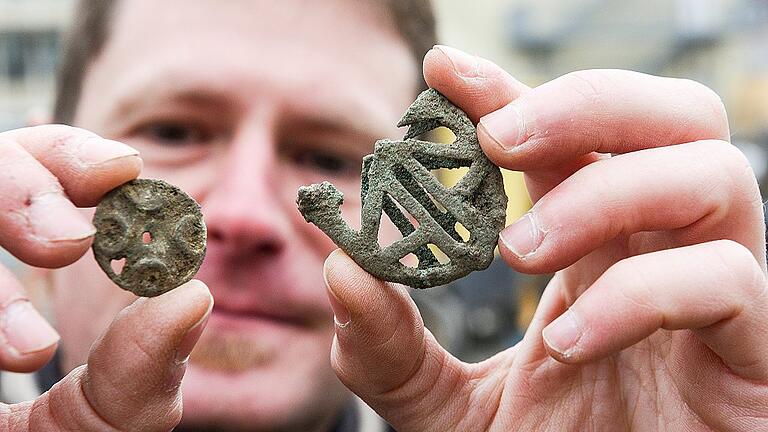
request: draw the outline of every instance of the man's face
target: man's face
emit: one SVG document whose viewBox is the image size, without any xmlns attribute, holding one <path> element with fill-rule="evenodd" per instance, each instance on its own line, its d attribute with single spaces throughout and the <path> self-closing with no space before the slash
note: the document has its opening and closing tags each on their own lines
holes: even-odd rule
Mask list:
<svg viewBox="0 0 768 432">
<path fill-rule="evenodd" d="M 329 179 L 345 193 L 344 215 L 354 224 L 358 223 L 360 157 L 371 152 L 374 139 L 403 135 L 393 125 L 415 95 L 416 66 L 403 42 L 373 1 L 345 0 L 314 1 L 200 0 L 124 0 L 116 12 L 108 44 L 87 72 L 75 124 L 136 147 L 144 160 L 143 177 L 164 179 L 186 190 L 201 204 L 208 228 L 208 252 L 198 277 L 210 286 L 216 302 L 206 331 L 193 355 L 184 383 L 185 424 L 261 428 L 281 426 L 296 430 L 311 430 L 309 423 L 326 426 L 349 397 L 328 365 L 333 329 L 332 316 L 323 284 L 322 264 L 334 244 L 299 215 L 295 202 L 297 187 Z M 89 345 L 132 296 L 118 289 L 99 271 L 90 253 L 76 264 L 54 275 L 54 310 L 64 342 L 63 361 L 66 369 L 85 361 Z"/>
</svg>

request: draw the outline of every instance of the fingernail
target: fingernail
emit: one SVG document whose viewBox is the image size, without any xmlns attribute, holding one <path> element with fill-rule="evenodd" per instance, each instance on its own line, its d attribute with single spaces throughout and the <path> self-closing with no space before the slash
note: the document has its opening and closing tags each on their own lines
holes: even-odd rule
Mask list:
<svg viewBox="0 0 768 432">
<path fill-rule="evenodd" d="M 347 327 L 351 321 L 350 313 L 346 307 L 338 298 L 330 287 L 327 277 L 327 272 L 328 264 L 332 256 L 338 251 L 334 251 L 326 260 L 323 270 L 323 275 L 330 304 L 334 314 L 334 321 L 337 326 L 341 328 Z"/>
<path fill-rule="evenodd" d="M 530 211 L 517 221 L 500 232 L 500 238 L 504 246 L 519 258 L 528 258 L 535 254 L 542 242 L 545 236 L 545 232 L 539 227 L 533 212 Z"/>
<path fill-rule="evenodd" d="M 565 357 L 571 356 L 576 348 L 576 346 L 582 335 L 582 332 L 578 324 L 572 311 L 568 310 L 545 328 L 542 333 L 544 341 L 548 347 Z"/>
<path fill-rule="evenodd" d="M 22 355 L 34 353 L 48 348 L 57 343 L 60 338 L 58 334 L 42 316 L 37 311 L 28 300 L 22 299 L 8 304 L 0 313 L 0 323 L 3 335 L 9 346 Z"/>
<path fill-rule="evenodd" d="M 486 135 L 492 142 L 505 151 L 515 148 L 527 140 L 524 121 L 521 113 L 518 107 L 514 104 L 508 104 L 500 109 L 489 114 L 481 118 L 478 125 L 478 133 Z"/>
<path fill-rule="evenodd" d="M 94 138 L 88 140 L 78 152 L 78 157 L 81 163 L 85 165 L 99 165 L 119 158 L 131 156 L 138 156 L 139 152 L 134 148 L 120 142 L 116 141 L 99 138 Z"/>
<path fill-rule="evenodd" d="M 480 60 L 478 57 L 470 55 L 462 51 L 452 47 L 441 45 L 436 45 L 432 48 L 443 54 L 448 59 L 457 75 L 464 78 L 483 78 L 482 69 L 480 65 Z"/>
<path fill-rule="evenodd" d="M 59 193 L 46 193 L 31 198 L 26 211 L 33 235 L 43 240 L 52 242 L 61 241 L 73 241 L 82 240 L 96 234 L 96 228 L 78 212 L 72 203 Z"/>
<path fill-rule="evenodd" d="M 175 359 L 176 364 L 186 363 L 190 355 L 206 326 L 210 316 L 214 302 L 211 300 L 208 309 L 202 318 L 199 320 L 190 328 L 182 339 L 177 348 Z"/>
</svg>

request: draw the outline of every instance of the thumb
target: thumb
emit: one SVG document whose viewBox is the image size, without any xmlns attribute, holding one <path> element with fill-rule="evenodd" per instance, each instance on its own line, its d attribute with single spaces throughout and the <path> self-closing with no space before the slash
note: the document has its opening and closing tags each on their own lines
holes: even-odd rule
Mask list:
<svg viewBox="0 0 768 432">
<path fill-rule="evenodd" d="M 333 367 L 341 381 L 376 411 L 398 431 L 410 431 L 453 430 L 466 409 L 458 407 L 469 382 L 466 365 L 445 351 L 425 327 L 416 306 L 404 287 L 380 281 L 363 270 L 342 251 L 338 249 L 327 258 L 324 271 L 329 297 L 335 315 L 336 329 L 331 358 Z"/>
<path fill-rule="evenodd" d="M 153 298 L 141 298 L 122 311 L 91 349 L 87 364 L 74 370 L 48 392 L 26 406 L 9 410 L 16 417 L 8 423 L 20 425 L 20 430 L 119 431 L 169 431 L 181 420 L 182 406 L 180 387 L 189 354 L 204 328 L 213 305 L 213 299 L 207 287 L 201 282 L 193 280 L 163 295 Z"/>
</svg>

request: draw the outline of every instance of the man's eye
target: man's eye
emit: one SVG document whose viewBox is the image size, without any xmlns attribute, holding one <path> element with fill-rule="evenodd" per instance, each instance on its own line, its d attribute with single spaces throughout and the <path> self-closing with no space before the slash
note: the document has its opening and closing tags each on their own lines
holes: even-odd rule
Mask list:
<svg viewBox="0 0 768 432">
<path fill-rule="evenodd" d="M 202 128 L 188 124 L 167 122 L 169 123 L 160 123 L 147 125 L 139 132 L 150 140 L 167 145 L 174 145 L 176 146 L 200 144 L 209 141 L 212 135 Z"/>
<path fill-rule="evenodd" d="M 307 168 L 323 172 L 327 174 L 341 176 L 347 175 L 352 176 L 359 175 L 361 162 L 350 157 L 335 154 L 327 152 L 315 151 L 305 151 L 298 154 L 294 157 L 297 163 Z"/>
</svg>

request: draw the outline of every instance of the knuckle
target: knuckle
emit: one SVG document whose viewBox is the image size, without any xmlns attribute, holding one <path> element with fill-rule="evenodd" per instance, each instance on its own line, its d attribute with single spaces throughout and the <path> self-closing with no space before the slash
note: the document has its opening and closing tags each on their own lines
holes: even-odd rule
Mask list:
<svg viewBox="0 0 768 432">
<path fill-rule="evenodd" d="M 640 308 L 654 311 L 658 311 L 658 307 L 653 300 L 656 296 L 654 292 L 653 286 L 644 276 L 644 271 L 640 262 L 641 257 L 631 257 L 619 261 L 609 268 L 603 276 L 607 277 L 608 287 L 618 287 L 620 296 L 630 303 Z"/>
<path fill-rule="evenodd" d="M 726 180 L 733 197 L 747 198 L 751 201 L 760 201 L 759 194 L 759 187 L 756 176 L 746 155 L 735 146 L 726 141 L 720 140 L 701 141 L 709 160 L 714 162 L 719 166 L 720 180 Z"/>
<path fill-rule="evenodd" d="M 712 251 L 715 255 L 715 259 L 721 263 L 722 267 L 722 274 L 729 278 L 728 284 L 740 291 L 745 292 L 752 298 L 765 297 L 766 283 L 766 276 L 751 251 L 745 246 L 733 240 L 718 240 L 713 243 Z"/>
<path fill-rule="evenodd" d="M 41 138 L 58 137 L 61 141 L 74 140 L 79 140 L 84 138 L 88 138 L 96 136 L 96 134 L 85 129 L 61 124 L 50 124 L 48 125 L 44 125 L 32 127 L 27 129 L 33 134 L 35 138 Z"/>
<path fill-rule="evenodd" d="M 40 127 L 47 128 L 40 131 L 42 137 L 48 137 L 48 150 L 61 153 L 67 155 L 71 155 L 80 150 L 89 141 L 97 138 L 97 135 L 89 131 L 83 129 L 62 125 L 46 125 Z"/>
<path fill-rule="evenodd" d="M 732 172 L 747 169 L 751 172 L 751 166 L 745 154 L 729 142 L 721 140 L 706 140 L 701 142 L 704 152 L 708 154 L 711 159 L 719 162 L 727 172 Z"/>
<path fill-rule="evenodd" d="M 719 156 L 727 157 L 736 160 L 747 162 L 747 160 L 743 153 L 736 147 L 727 141 L 714 139 L 706 140 L 699 141 L 705 146 L 709 147 L 709 151 L 718 153 Z"/>
<path fill-rule="evenodd" d="M 164 364 L 168 361 L 160 354 L 155 346 L 157 342 L 148 338 L 144 334 L 129 333 L 125 342 L 130 352 L 132 352 L 135 357 L 139 359 L 141 364 Z"/>
<path fill-rule="evenodd" d="M 729 173 L 736 173 L 747 174 L 746 179 L 748 179 L 750 184 L 754 182 L 755 178 L 750 162 L 744 153 L 736 147 L 725 141 L 716 141 L 721 152 L 722 158 L 720 158 Z"/>
<path fill-rule="evenodd" d="M 562 77 L 562 82 L 566 87 L 588 100 L 597 100 L 601 99 L 607 94 L 611 92 L 612 82 L 608 73 L 602 70 L 582 70 L 569 73 Z"/>
<path fill-rule="evenodd" d="M 160 432 L 173 431 L 178 426 L 182 418 L 183 412 L 181 395 L 179 394 L 170 402 L 163 400 L 154 404 L 156 406 L 146 406 L 137 410 L 137 414 L 132 418 L 125 420 L 123 425 L 121 425 L 120 430 L 126 431 Z"/>
<path fill-rule="evenodd" d="M 108 432 L 119 432 L 120 430 L 109 422 L 103 411 L 99 409 L 92 398 L 95 384 L 92 379 L 87 365 L 81 365 L 73 370 L 47 393 L 35 400 L 29 422 L 31 430 L 52 430 L 49 425 L 44 429 L 42 425 L 48 425 L 52 424 L 54 430 L 96 430 Z M 74 407 L 78 407 L 78 416 L 69 415 Z M 33 408 L 37 405 L 38 409 Z"/>
<path fill-rule="evenodd" d="M 702 118 L 702 121 L 709 125 L 709 129 L 716 130 L 718 134 L 717 138 L 729 141 L 730 137 L 727 112 L 724 102 L 718 93 L 709 87 L 699 82 L 689 79 L 674 79 L 679 83 L 681 88 L 686 92 L 704 108 L 707 115 Z"/>
<path fill-rule="evenodd" d="M 70 158 L 91 141 L 99 139 L 99 136 L 94 133 L 84 129 L 60 124 L 47 125 L 37 126 L 14 130 L 6 133 L 6 137 L 21 143 L 26 150 L 33 155 L 41 159 L 62 158 Z"/>
<path fill-rule="evenodd" d="M 483 78 L 481 84 L 491 89 L 493 85 L 500 82 L 503 82 L 507 75 L 506 71 L 491 61 L 483 58 L 477 57 L 477 73 L 478 77 Z"/>
<path fill-rule="evenodd" d="M 620 171 L 622 167 L 616 165 L 615 160 L 605 159 L 593 162 L 575 173 L 566 183 L 568 190 L 566 194 L 570 200 L 579 200 L 583 203 L 588 203 L 591 215 L 600 221 L 600 241 L 607 241 L 621 234 L 628 234 L 627 230 L 638 225 L 640 216 L 637 212 L 629 211 L 629 207 L 620 200 L 614 198 L 619 184 L 617 181 L 624 173 Z M 605 197 L 612 197 L 610 200 Z"/>
</svg>

